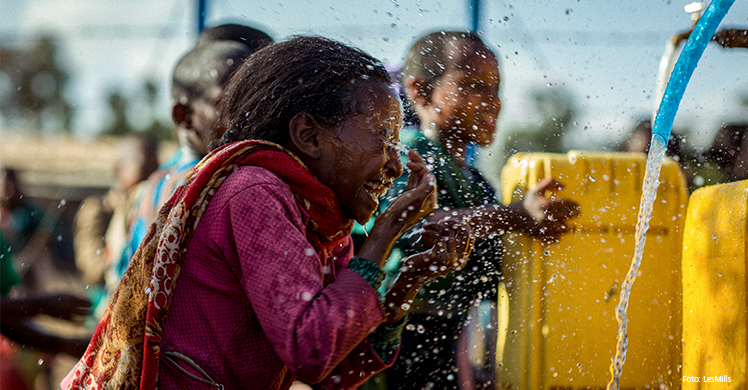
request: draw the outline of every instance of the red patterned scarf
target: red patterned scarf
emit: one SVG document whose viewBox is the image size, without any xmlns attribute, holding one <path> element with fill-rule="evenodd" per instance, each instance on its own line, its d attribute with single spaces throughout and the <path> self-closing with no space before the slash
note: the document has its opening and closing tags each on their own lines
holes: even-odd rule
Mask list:
<svg viewBox="0 0 748 390">
<path fill-rule="evenodd" d="M 63 389 L 156 389 L 161 341 L 172 293 L 186 248 L 210 200 L 226 177 L 239 165 L 256 165 L 273 171 L 289 184 L 297 199 L 311 216 L 306 237 L 323 259 L 328 258 L 323 254 L 349 235 L 353 222 L 342 213 L 337 196 L 331 189 L 318 181 L 311 172 L 298 158 L 278 145 L 262 141 L 242 141 L 219 148 L 204 158 L 185 178 L 185 182 L 163 207 L 129 265 L 102 318 L 84 355 L 63 381 Z"/>
</svg>

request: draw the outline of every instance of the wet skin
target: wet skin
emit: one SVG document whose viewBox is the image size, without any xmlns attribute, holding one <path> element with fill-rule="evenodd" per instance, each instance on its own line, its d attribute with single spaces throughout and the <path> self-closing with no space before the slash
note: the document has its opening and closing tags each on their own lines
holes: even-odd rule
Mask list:
<svg viewBox="0 0 748 390">
<path fill-rule="evenodd" d="M 402 124 L 402 111 L 400 99 L 387 85 L 379 82 L 363 82 L 357 93 L 357 106 L 361 112 L 337 126 L 323 127 L 319 136 L 320 158 L 316 174 L 321 182 L 329 186 L 338 196 L 345 212 L 352 218 L 362 224 L 369 220 L 378 206 L 378 199 L 389 187 L 394 179 L 400 176 L 403 172 L 397 150 L 399 135 Z"/>
<path fill-rule="evenodd" d="M 501 108 L 499 96 L 500 76 L 497 57 L 482 43 L 457 40 L 448 50 L 447 57 L 451 59 L 442 75 L 434 81 L 411 79 L 405 86 L 416 109 L 424 131 L 432 131 L 437 139 L 458 165 L 464 167 L 467 147 L 470 142 L 483 146 L 491 145 L 496 131 L 496 121 Z M 449 216 L 463 218 L 470 221 L 473 233 L 482 238 L 508 230 L 518 230 L 539 237 L 553 240 L 566 231 L 565 221 L 579 214 L 578 204 L 565 199 L 550 199 L 545 196 L 546 191 L 560 188 L 562 184 L 549 177 L 538 183 L 528 191 L 522 201 L 506 206 L 497 205 L 470 209 L 437 210 L 428 217 L 428 221 L 438 221 Z"/>
<path fill-rule="evenodd" d="M 487 146 L 493 142 L 496 129 L 496 121 L 501 108 L 499 96 L 500 77 L 497 57 L 481 43 L 463 42 L 454 45 L 449 54 L 453 59 L 444 74 L 434 83 L 429 102 L 424 107 L 424 112 L 428 125 L 435 130 L 441 144 L 448 149 L 465 148 L 470 141 L 482 146 Z"/>
</svg>

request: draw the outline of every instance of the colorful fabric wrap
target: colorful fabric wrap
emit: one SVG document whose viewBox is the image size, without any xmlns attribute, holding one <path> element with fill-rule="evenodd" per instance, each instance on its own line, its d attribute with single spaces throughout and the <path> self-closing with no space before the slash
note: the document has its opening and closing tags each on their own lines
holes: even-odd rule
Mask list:
<svg viewBox="0 0 748 390">
<path fill-rule="evenodd" d="M 386 275 L 382 267 L 371 261 L 357 257 L 353 257 L 346 268 L 348 268 L 353 270 L 363 277 L 375 290 L 379 289 Z"/>
<path fill-rule="evenodd" d="M 187 176 L 184 183 L 163 207 L 128 267 L 103 316 L 84 355 L 63 381 L 63 389 L 156 389 L 162 336 L 172 294 L 186 247 L 210 200 L 226 177 L 239 165 L 256 165 L 273 171 L 289 184 L 297 199 L 310 215 L 306 238 L 319 254 L 326 253 L 348 236 L 353 222 L 344 215 L 336 195 L 331 189 L 318 181 L 307 167 L 295 156 L 278 145 L 262 141 L 244 141 L 226 145 L 209 153 Z"/>
</svg>

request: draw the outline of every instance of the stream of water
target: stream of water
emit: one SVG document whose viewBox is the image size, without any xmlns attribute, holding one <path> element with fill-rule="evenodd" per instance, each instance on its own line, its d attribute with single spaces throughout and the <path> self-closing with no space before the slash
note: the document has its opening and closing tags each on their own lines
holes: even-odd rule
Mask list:
<svg viewBox="0 0 748 390">
<path fill-rule="evenodd" d="M 635 252 L 630 268 L 621 286 L 621 291 L 619 300 L 615 313 L 618 323 L 616 352 L 611 365 L 612 379 L 607 386 L 608 390 L 618 390 L 620 377 L 626 357 L 628 347 L 627 320 L 627 311 L 631 289 L 638 272 L 642 257 L 648 228 L 659 182 L 659 175 L 667 145 L 658 137 L 654 137 L 650 149 L 648 156 L 635 234 Z"/>
<path fill-rule="evenodd" d="M 676 63 L 657 112 L 652 132 L 652 137 L 643 186 L 635 235 L 635 251 L 630 268 L 622 284 L 619 302 L 616 308 L 616 317 L 618 324 L 616 352 L 610 367 L 612 377 L 607 387 L 608 390 L 618 390 L 622 371 L 628 347 L 627 319 L 626 315 L 632 286 L 638 272 L 643 253 L 646 235 L 657 190 L 660 170 L 676 113 L 688 83 L 703 53 L 722 20 L 735 0 L 713 0 L 697 23 Z"/>
</svg>

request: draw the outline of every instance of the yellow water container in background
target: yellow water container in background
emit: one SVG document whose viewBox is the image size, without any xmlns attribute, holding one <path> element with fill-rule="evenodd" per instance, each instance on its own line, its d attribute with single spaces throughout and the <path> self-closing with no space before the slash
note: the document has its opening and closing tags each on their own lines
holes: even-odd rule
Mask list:
<svg viewBox="0 0 748 390">
<path fill-rule="evenodd" d="M 621 284 L 629 269 L 634 252 L 634 237 L 646 161 L 645 154 L 571 151 L 567 154 L 521 153 L 512 157 L 502 171 L 502 190 L 504 203 L 515 201 L 532 185 L 551 175 L 566 186 L 550 195 L 575 200 L 581 207 L 581 215 L 567 223 L 571 231 L 555 243 L 547 243 L 516 233 L 504 235 L 506 249 L 503 264 L 508 301 L 508 323 L 502 349 L 499 382 L 504 389 L 604 389 L 610 379 L 609 369 L 616 346 L 617 323 L 615 317 Z M 673 390 L 681 387 L 681 243 L 688 196 L 684 176 L 675 161 L 666 159 L 661 170 L 659 186 L 639 274 L 633 286 L 628 311 L 628 352 L 620 382 L 621 389 L 657 389 L 663 384 Z"/>
<path fill-rule="evenodd" d="M 746 335 L 748 324 L 748 315 L 746 303 L 748 287 L 746 277 L 748 269 L 746 252 L 748 243 L 748 181 L 702 188 L 694 192 L 690 198 L 684 232 L 683 249 L 683 389 L 746 389 L 748 385 L 748 349 Z"/>
</svg>

